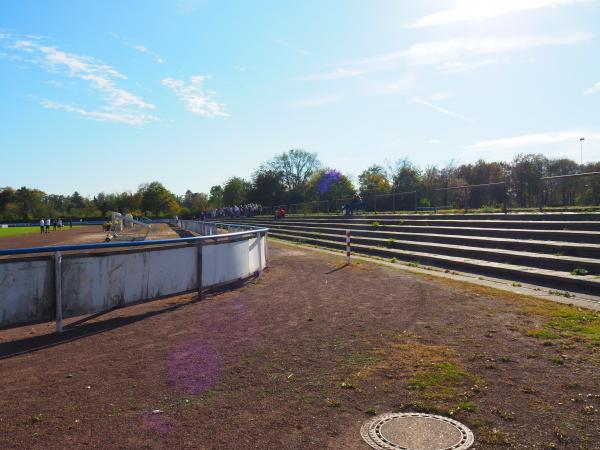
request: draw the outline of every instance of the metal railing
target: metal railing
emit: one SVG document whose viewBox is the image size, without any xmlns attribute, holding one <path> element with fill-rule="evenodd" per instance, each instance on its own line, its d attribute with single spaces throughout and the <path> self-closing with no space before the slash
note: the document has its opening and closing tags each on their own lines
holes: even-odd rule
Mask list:
<svg viewBox="0 0 600 450">
<path fill-rule="evenodd" d="M 238 231 L 225 234 L 145 241 L 100 243 L 0 250 L 0 256 L 35 256 L 31 258 L 0 258 L 0 327 L 55 319 L 57 333 L 63 330 L 63 318 L 95 313 L 141 301 L 196 291 L 200 298 L 203 289 L 223 285 L 257 273 L 259 277 L 268 263 L 266 238 L 269 228 L 218 222 L 217 227 L 225 228 L 235 227 Z M 228 246 L 236 241 L 254 238 L 254 242 L 247 247 L 247 254 L 240 254 L 240 248 Z M 89 252 L 96 250 L 113 250 L 126 249 L 125 251 Z M 237 259 L 233 264 L 229 258 Z"/>
<path fill-rule="evenodd" d="M 600 181 L 595 185 L 581 186 L 580 180 L 600 176 L 600 172 L 585 172 L 583 173 L 548 176 L 540 178 L 541 186 L 539 193 L 539 210 L 543 211 L 554 198 L 560 198 L 561 206 L 568 206 L 577 202 L 577 194 L 584 194 L 583 198 L 579 197 L 579 203 L 583 205 L 587 204 L 589 200 L 589 204 L 596 204 L 600 203 Z M 575 180 L 576 186 L 566 186 L 564 180 Z M 590 190 L 590 199 L 585 198 L 586 190 Z"/>
</svg>

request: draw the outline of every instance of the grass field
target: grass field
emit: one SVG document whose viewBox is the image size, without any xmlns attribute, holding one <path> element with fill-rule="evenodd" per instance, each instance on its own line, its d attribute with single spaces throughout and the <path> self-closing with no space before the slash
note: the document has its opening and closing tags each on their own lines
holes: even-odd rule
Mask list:
<svg viewBox="0 0 600 450">
<path fill-rule="evenodd" d="M 0 238 L 5 237 L 19 236 L 20 235 L 35 233 L 40 233 L 40 226 L 33 226 L 31 227 L 16 227 L 0 228 Z M 68 227 L 64 227 L 63 230 L 69 229 Z M 81 226 L 75 226 L 72 228 L 77 228 Z"/>
</svg>

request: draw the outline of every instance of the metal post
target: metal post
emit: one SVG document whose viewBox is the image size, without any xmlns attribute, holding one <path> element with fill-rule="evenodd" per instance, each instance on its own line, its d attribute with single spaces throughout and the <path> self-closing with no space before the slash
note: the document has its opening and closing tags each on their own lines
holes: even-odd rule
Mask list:
<svg viewBox="0 0 600 450">
<path fill-rule="evenodd" d="M 56 333 L 63 333 L 62 312 L 62 255 L 60 251 L 56 251 L 54 256 L 55 266 L 55 308 Z"/>
<path fill-rule="evenodd" d="M 258 279 L 262 278 L 263 273 L 262 254 L 262 244 L 261 233 L 257 231 L 257 238 L 259 262 L 259 268 Z"/>
<path fill-rule="evenodd" d="M 265 238 L 265 267 L 269 267 L 269 256 L 268 237 L 268 231 L 265 231 L 264 240 Z"/>
<path fill-rule="evenodd" d="M 350 230 L 346 230 L 346 264 L 349 265 L 350 265 L 351 261 L 351 249 L 350 240 L 351 234 Z"/>
<path fill-rule="evenodd" d="M 197 292 L 198 300 L 202 300 L 202 269 L 203 265 L 202 250 L 202 239 L 196 243 L 197 255 Z"/>
</svg>

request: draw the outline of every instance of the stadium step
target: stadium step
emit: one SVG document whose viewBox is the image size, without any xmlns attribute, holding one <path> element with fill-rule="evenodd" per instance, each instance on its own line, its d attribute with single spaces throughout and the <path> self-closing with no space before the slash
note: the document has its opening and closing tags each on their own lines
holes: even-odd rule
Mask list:
<svg viewBox="0 0 600 450">
<path fill-rule="evenodd" d="M 352 235 L 352 245 L 358 244 L 373 247 L 402 250 L 477 259 L 494 262 L 502 262 L 515 265 L 570 272 L 576 269 L 584 269 L 594 275 L 600 274 L 600 259 L 575 257 L 562 255 L 552 255 L 527 251 L 520 251 L 492 248 L 436 243 L 388 239 L 380 237 L 363 237 Z M 340 242 L 345 242 L 345 235 L 319 232 L 291 230 L 284 228 L 279 228 L 275 233 Z"/>
<path fill-rule="evenodd" d="M 600 214 L 549 214 L 413 215 L 364 215 L 351 217 L 327 215 L 289 216 L 282 220 L 264 217 L 228 219 L 227 222 L 244 223 L 269 227 L 272 237 L 344 250 L 346 230 L 351 230 L 353 252 L 386 258 L 410 261 L 446 268 L 531 282 L 547 286 L 551 285 L 563 290 L 600 293 L 600 219 Z M 587 271 L 588 275 L 573 275 L 573 273 Z"/>
<path fill-rule="evenodd" d="M 398 241 L 412 241 L 418 243 L 431 243 L 446 244 L 470 247 L 482 247 L 492 249 L 499 249 L 538 253 L 559 256 L 570 256 L 600 259 L 600 245 L 581 243 L 554 241 L 512 239 L 430 233 L 386 232 L 358 229 L 351 232 L 353 237 L 378 238 L 388 241 L 392 239 Z M 275 230 L 287 230 L 291 232 L 301 232 L 305 231 L 344 236 L 346 230 L 342 228 L 331 228 L 325 227 L 308 229 L 298 225 L 276 224 L 261 224 Z"/>
<path fill-rule="evenodd" d="M 282 221 L 256 220 L 245 220 L 241 222 L 252 224 L 259 224 L 270 227 L 287 226 L 299 226 L 303 228 L 334 228 L 353 231 L 360 230 L 370 230 L 380 232 L 401 232 L 450 235 L 496 238 L 530 240 L 568 242 L 573 242 L 595 244 L 600 244 L 600 231 L 575 230 L 567 229 L 548 230 L 542 229 L 528 229 L 526 224 L 519 224 L 522 228 L 495 228 L 479 227 L 473 222 L 471 226 L 441 225 L 433 224 L 425 226 L 421 225 L 417 226 L 404 224 L 398 225 L 379 224 L 375 226 L 371 223 L 362 223 L 351 219 L 344 222 L 325 222 L 303 221 L 291 219 L 286 219 Z M 235 222 L 240 220 L 231 220 Z"/>
<path fill-rule="evenodd" d="M 567 272 L 536 268 L 519 266 L 511 264 L 453 256 L 413 251 L 375 247 L 359 244 L 352 244 L 352 251 L 356 253 L 400 260 L 414 263 L 415 265 L 426 264 L 446 268 L 481 274 L 487 274 L 516 281 L 526 281 L 566 291 L 572 291 L 596 294 L 600 291 L 600 280 L 590 276 L 582 276 L 572 275 Z M 276 238 L 319 246 L 343 250 L 345 249 L 345 243 L 340 241 L 334 241 L 322 238 L 301 237 L 295 234 L 288 234 L 277 230 L 269 234 Z"/>
</svg>

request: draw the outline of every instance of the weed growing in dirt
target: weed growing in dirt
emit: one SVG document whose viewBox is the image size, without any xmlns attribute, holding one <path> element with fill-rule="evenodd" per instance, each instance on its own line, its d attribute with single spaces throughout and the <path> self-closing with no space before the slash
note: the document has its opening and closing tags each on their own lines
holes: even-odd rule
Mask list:
<svg viewBox="0 0 600 450">
<path fill-rule="evenodd" d="M 549 290 L 549 294 L 552 295 L 561 296 L 566 298 L 570 298 L 575 296 L 567 291 Z"/>
<path fill-rule="evenodd" d="M 406 265 L 412 267 L 420 267 L 420 265 L 419 261 L 409 261 L 411 262 L 407 262 Z"/>
<path fill-rule="evenodd" d="M 573 275 L 577 275 L 579 276 L 588 275 L 589 273 L 589 271 L 585 269 L 581 268 L 576 268 L 571 271 L 572 276 Z"/>
<path fill-rule="evenodd" d="M 394 257 L 391 259 L 392 264 L 393 263 L 397 263 L 398 261 L 398 259 Z"/>
<path fill-rule="evenodd" d="M 396 240 L 393 238 L 389 238 L 387 241 L 387 246 L 391 248 L 395 244 Z"/>
<path fill-rule="evenodd" d="M 377 229 L 381 226 L 379 221 L 373 221 L 371 224 L 371 228 L 376 229 Z"/>
</svg>

